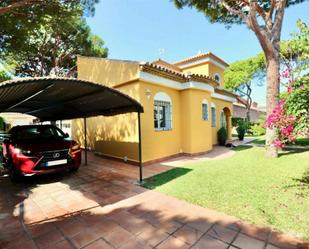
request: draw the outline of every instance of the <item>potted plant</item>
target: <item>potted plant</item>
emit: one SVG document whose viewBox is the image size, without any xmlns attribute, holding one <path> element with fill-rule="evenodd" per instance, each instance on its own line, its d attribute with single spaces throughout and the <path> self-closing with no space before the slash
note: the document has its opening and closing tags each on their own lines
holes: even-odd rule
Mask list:
<svg viewBox="0 0 309 249">
<path fill-rule="evenodd" d="M 238 136 L 239 140 L 242 141 L 244 140 L 244 137 L 246 133 L 247 127 L 247 125 L 245 121 L 242 120 L 238 122 L 238 127 L 236 129 Z"/>
<path fill-rule="evenodd" d="M 225 146 L 226 142 L 228 136 L 226 128 L 222 127 L 218 130 L 217 134 L 218 136 L 218 141 L 220 146 Z"/>
</svg>

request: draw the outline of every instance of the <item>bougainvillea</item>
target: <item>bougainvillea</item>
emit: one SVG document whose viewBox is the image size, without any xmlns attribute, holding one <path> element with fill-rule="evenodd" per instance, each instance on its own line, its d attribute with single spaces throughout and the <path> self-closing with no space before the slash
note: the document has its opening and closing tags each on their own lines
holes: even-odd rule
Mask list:
<svg viewBox="0 0 309 249">
<path fill-rule="evenodd" d="M 275 130 L 275 136 L 272 141 L 272 145 L 278 148 L 282 148 L 288 143 L 294 142 L 297 136 L 305 136 L 309 137 L 309 76 L 305 75 L 293 83 L 287 90 L 288 94 L 284 98 L 280 100 L 278 104 L 274 109 L 272 113 L 267 117 L 266 124 L 267 127 Z M 289 75 L 286 72 L 285 75 Z"/>
<path fill-rule="evenodd" d="M 270 115 L 268 117 L 266 121 L 266 125 L 267 127 L 275 130 L 275 137 L 273 138 L 272 145 L 278 148 L 283 148 L 286 143 L 290 142 L 294 142 L 295 138 L 294 125 L 297 119 L 295 116 L 287 114 L 285 108 L 285 100 L 281 100 Z"/>
</svg>

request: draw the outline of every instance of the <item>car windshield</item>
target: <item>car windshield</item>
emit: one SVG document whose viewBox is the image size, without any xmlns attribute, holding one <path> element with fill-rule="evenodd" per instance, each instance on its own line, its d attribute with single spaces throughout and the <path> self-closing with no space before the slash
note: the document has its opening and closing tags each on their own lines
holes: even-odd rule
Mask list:
<svg viewBox="0 0 309 249">
<path fill-rule="evenodd" d="M 65 134 L 59 129 L 55 127 L 49 126 L 30 126 L 28 127 L 23 127 L 19 129 L 17 129 L 14 135 L 15 138 L 18 139 L 24 140 L 33 139 L 39 139 L 59 138 L 64 138 L 65 136 Z"/>
</svg>

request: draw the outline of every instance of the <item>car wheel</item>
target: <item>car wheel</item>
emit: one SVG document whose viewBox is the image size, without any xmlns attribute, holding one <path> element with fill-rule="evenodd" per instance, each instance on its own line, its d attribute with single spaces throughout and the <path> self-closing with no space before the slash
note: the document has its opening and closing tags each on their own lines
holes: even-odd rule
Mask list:
<svg viewBox="0 0 309 249">
<path fill-rule="evenodd" d="M 15 169 L 13 165 L 12 160 L 10 157 L 7 161 L 7 167 L 9 171 L 10 180 L 13 182 L 18 182 L 21 178 L 21 174 Z"/>
<path fill-rule="evenodd" d="M 70 171 L 71 172 L 77 172 L 79 169 L 79 167 L 73 167 L 75 168 L 71 168 Z"/>
</svg>

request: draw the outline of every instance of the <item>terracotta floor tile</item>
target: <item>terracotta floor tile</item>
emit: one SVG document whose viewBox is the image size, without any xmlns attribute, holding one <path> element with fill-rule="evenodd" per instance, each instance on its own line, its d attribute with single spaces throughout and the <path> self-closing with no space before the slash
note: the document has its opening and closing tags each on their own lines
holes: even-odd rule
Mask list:
<svg viewBox="0 0 309 249">
<path fill-rule="evenodd" d="M 88 245 L 89 246 L 84 247 L 84 249 L 112 249 L 114 248 L 102 239 L 98 239 L 100 240 L 97 240 Z"/>
<path fill-rule="evenodd" d="M 138 235 L 138 237 L 146 241 L 148 245 L 152 246 L 153 247 L 157 245 L 164 240 L 170 235 L 168 234 L 163 230 L 158 229 L 154 228 L 155 229 L 145 231 Z"/>
<path fill-rule="evenodd" d="M 232 230 L 230 229 L 219 225 L 215 225 L 207 232 L 207 236 L 208 235 L 215 238 L 219 239 L 227 243 L 233 242 L 232 241 L 235 236 L 236 236 L 237 232 L 238 231 Z"/>
<path fill-rule="evenodd" d="M 193 246 L 192 249 L 224 249 L 228 248 L 228 245 L 219 240 L 213 238 L 208 236 L 203 236 L 203 238 L 202 239 L 198 241 L 198 243 Z M 250 247 L 246 247 L 245 249 L 251 249 Z"/>
<path fill-rule="evenodd" d="M 196 219 L 198 220 L 191 221 L 187 223 L 187 225 L 200 231 L 204 233 L 205 232 L 213 225 L 213 223 L 209 223 L 208 221 L 201 219 Z"/>
<path fill-rule="evenodd" d="M 70 220 L 70 221 L 62 223 L 61 225 L 58 225 L 59 228 L 65 236 L 70 237 L 72 237 L 83 231 L 85 231 L 86 228 L 87 230 L 87 226 L 81 222 L 80 222 L 76 220 Z"/>
<path fill-rule="evenodd" d="M 233 243 L 233 245 L 238 246 L 236 247 L 247 249 L 245 248 L 256 249 L 263 249 L 265 244 L 265 241 L 258 240 L 243 234 L 239 234 L 236 239 Z"/>
<path fill-rule="evenodd" d="M 202 232 L 187 225 L 186 225 L 182 227 L 173 234 L 176 238 L 181 240 L 191 245 L 195 243 L 203 234 Z"/>
<path fill-rule="evenodd" d="M 57 230 L 51 230 L 53 231 L 44 234 L 36 238 L 35 240 L 40 247 L 41 248 L 46 248 L 52 245 L 65 239 L 61 233 Z"/>
<path fill-rule="evenodd" d="M 77 248 L 84 247 L 84 246 L 89 244 L 97 239 L 98 239 L 97 234 L 95 234 L 88 230 L 86 230 L 78 234 L 70 239 Z"/>
<path fill-rule="evenodd" d="M 63 241 L 58 242 L 48 247 L 48 249 L 75 249 L 73 245 L 68 242 L 67 240 L 63 240 Z"/>
<path fill-rule="evenodd" d="M 117 248 L 122 246 L 133 237 L 133 235 L 125 229 L 121 228 L 122 229 L 117 229 L 117 231 L 115 231 L 104 236 L 105 241 L 106 240 L 112 245 Z"/>
<path fill-rule="evenodd" d="M 159 249 L 186 249 L 190 248 L 190 245 L 189 245 L 182 240 L 178 239 L 174 237 L 171 236 L 157 246 L 156 248 Z"/>
<path fill-rule="evenodd" d="M 134 237 L 128 241 L 122 246 L 121 245 L 120 249 L 150 249 L 153 247 L 148 246 L 146 242 L 141 240 L 142 239 L 139 239 L 135 237 Z"/>
<path fill-rule="evenodd" d="M 26 227 L 31 237 L 34 238 L 39 237 L 39 236 L 52 231 L 56 229 L 56 228 L 53 224 L 49 223 L 38 223 L 40 224 L 31 225 L 27 225 Z"/>
<path fill-rule="evenodd" d="M 280 249 L 280 248 L 270 244 L 268 244 L 266 248 L 267 249 Z"/>
<path fill-rule="evenodd" d="M 8 243 L 1 243 L 2 237 L 0 240 L 0 248 L 18 249 L 24 248 L 27 249 L 36 249 L 34 241 L 24 236 L 21 237 L 18 237 L 18 239 L 15 238 L 15 240 L 8 241 Z"/>
</svg>

